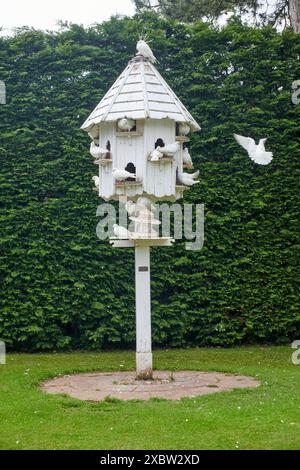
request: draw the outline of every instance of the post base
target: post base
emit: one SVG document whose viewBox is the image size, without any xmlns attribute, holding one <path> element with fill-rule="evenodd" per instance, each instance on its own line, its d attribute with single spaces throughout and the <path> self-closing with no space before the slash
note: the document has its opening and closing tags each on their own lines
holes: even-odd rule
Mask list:
<svg viewBox="0 0 300 470">
<path fill-rule="evenodd" d="M 140 380 L 148 380 L 153 378 L 152 356 L 152 353 L 143 353 L 139 352 L 141 353 L 136 353 L 136 378 Z"/>
</svg>

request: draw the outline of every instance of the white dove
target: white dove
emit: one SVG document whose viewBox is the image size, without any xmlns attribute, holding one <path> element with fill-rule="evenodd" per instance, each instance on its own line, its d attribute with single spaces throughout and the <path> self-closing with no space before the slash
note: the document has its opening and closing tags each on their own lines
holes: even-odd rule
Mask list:
<svg viewBox="0 0 300 470">
<path fill-rule="evenodd" d="M 125 228 L 116 224 L 113 225 L 113 230 L 116 237 L 122 239 L 130 239 L 132 238 L 132 234 Z"/>
<path fill-rule="evenodd" d="M 192 174 L 186 173 L 182 173 L 183 176 L 186 177 L 190 178 L 194 180 L 198 177 L 200 173 L 198 169 L 196 172 Z"/>
<path fill-rule="evenodd" d="M 192 177 L 191 179 L 191 175 L 186 173 L 182 173 L 182 174 L 178 176 L 180 183 L 186 186 L 193 186 L 195 184 L 199 183 L 199 181 L 195 181 Z"/>
<path fill-rule="evenodd" d="M 247 150 L 249 157 L 256 163 L 262 165 L 267 165 L 272 161 L 273 157 L 273 153 L 265 151 L 265 146 L 266 138 L 260 140 L 258 144 L 255 143 L 254 139 L 236 134 L 233 134 L 236 140 L 243 148 Z"/>
<path fill-rule="evenodd" d="M 132 130 L 135 127 L 136 123 L 133 119 L 125 118 L 123 118 L 119 120 L 117 126 L 118 124 L 118 129 L 122 131 L 126 131 L 128 132 Z"/>
<path fill-rule="evenodd" d="M 137 205 L 140 207 L 145 208 L 145 207 L 153 212 L 157 209 L 156 208 L 155 206 L 149 198 L 142 196 L 137 199 Z"/>
<path fill-rule="evenodd" d="M 157 147 L 156 150 L 158 150 L 162 153 L 166 155 L 172 155 L 179 151 L 180 149 L 180 143 L 178 142 L 174 142 L 174 143 L 167 145 L 166 145 L 163 147 Z"/>
<path fill-rule="evenodd" d="M 130 217 L 133 216 L 135 216 L 137 213 L 137 204 L 130 200 L 125 203 L 125 208 Z"/>
<path fill-rule="evenodd" d="M 98 189 L 100 182 L 100 178 L 97 176 L 93 176 L 92 179 L 94 181 L 95 187 L 97 187 Z"/>
<path fill-rule="evenodd" d="M 156 59 L 151 49 L 147 43 L 143 40 L 139 40 L 137 44 L 136 48 L 139 54 L 148 59 L 149 59 L 150 62 L 155 63 L 156 61 Z"/>
<path fill-rule="evenodd" d="M 93 142 L 91 142 L 90 148 L 90 152 L 92 156 L 96 159 L 104 157 L 109 151 L 107 150 L 109 149 L 105 149 L 98 146 Z"/>
<path fill-rule="evenodd" d="M 157 161 L 163 158 L 163 154 L 157 147 L 155 150 L 151 152 L 150 157 L 151 161 Z"/>
<path fill-rule="evenodd" d="M 136 178 L 136 175 L 127 171 L 123 169 L 121 169 L 113 168 L 112 173 L 114 178 L 118 181 L 123 181 L 127 179 L 128 178 Z"/>
<path fill-rule="evenodd" d="M 189 150 L 186 146 L 183 151 L 183 162 L 187 167 L 187 168 L 191 169 L 193 168 L 193 164 L 191 156 L 189 152 Z"/>
<path fill-rule="evenodd" d="M 190 127 L 185 123 L 180 123 L 179 126 L 179 134 L 182 136 L 184 136 L 188 135 L 190 131 Z"/>
</svg>

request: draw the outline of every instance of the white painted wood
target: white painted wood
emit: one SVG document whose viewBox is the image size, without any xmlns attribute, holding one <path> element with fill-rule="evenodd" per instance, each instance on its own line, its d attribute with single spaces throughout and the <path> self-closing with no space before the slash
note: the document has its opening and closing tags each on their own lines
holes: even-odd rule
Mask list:
<svg viewBox="0 0 300 470">
<path fill-rule="evenodd" d="M 108 141 L 110 142 L 111 146 L 111 161 L 104 165 L 100 164 L 99 167 L 99 176 L 100 180 L 99 189 L 99 196 L 107 200 L 114 194 L 114 180 L 112 174 L 112 170 L 116 156 L 115 155 L 115 151 L 116 147 L 115 142 L 116 139 L 115 134 L 115 125 L 112 123 L 103 122 L 100 127 L 99 142 L 100 147 L 106 148 Z"/>
<path fill-rule="evenodd" d="M 114 84 L 96 107 L 82 126 L 83 130 L 90 130 L 94 125 L 105 121 L 109 122 L 114 121 L 121 117 L 126 117 L 134 119 L 162 119 L 168 117 L 175 121 L 188 123 L 193 131 L 201 129 L 200 127 L 183 104 L 158 72 L 153 64 L 146 60 L 141 60 L 137 58 L 132 60 Z"/>
<path fill-rule="evenodd" d="M 175 241 L 174 239 L 170 237 L 144 238 L 137 238 L 129 240 L 121 240 L 111 236 L 109 240 L 111 245 L 115 248 L 132 248 L 136 246 L 146 246 L 150 247 L 152 246 L 159 247 L 157 246 L 166 247 L 172 246 Z"/>
<path fill-rule="evenodd" d="M 151 305 L 150 282 L 150 248 L 146 246 L 135 247 L 135 257 L 136 307 L 136 370 L 138 378 L 152 378 L 152 358 L 151 335 Z"/>
<path fill-rule="evenodd" d="M 146 159 L 144 177 L 144 191 L 158 198 L 175 195 L 176 169 L 175 155 L 173 160 L 164 163 L 158 162 L 152 162 Z M 156 120 L 150 119 L 145 122 L 144 141 L 144 151 L 147 156 L 154 150 L 156 141 L 160 138 L 167 144 L 174 142 L 176 130 L 174 121 L 168 120 Z"/>
</svg>

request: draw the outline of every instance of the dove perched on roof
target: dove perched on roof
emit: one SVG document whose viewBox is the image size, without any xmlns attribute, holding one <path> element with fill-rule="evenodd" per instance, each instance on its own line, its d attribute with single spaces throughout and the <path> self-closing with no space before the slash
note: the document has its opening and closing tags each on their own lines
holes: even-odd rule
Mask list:
<svg viewBox="0 0 300 470">
<path fill-rule="evenodd" d="M 150 62 L 155 63 L 156 61 L 156 59 L 151 49 L 147 43 L 143 40 L 139 40 L 136 47 L 139 54 L 146 58 L 147 60 L 148 58 Z"/>
<path fill-rule="evenodd" d="M 266 138 L 260 140 L 258 144 L 255 143 L 254 139 L 236 134 L 234 134 L 236 141 L 245 149 L 246 149 L 251 160 L 258 164 L 263 165 L 267 165 L 272 161 L 273 157 L 273 153 L 265 151 L 265 146 Z"/>
<path fill-rule="evenodd" d="M 130 239 L 132 238 L 132 234 L 125 228 L 116 224 L 113 225 L 113 230 L 116 237 L 122 239 Z"/>
<path fill-rule="evenodd" d="M 183 162 L 186 166 L 186 167 L 191 169 L 193 168 L 193 164 L 191 156 L 189 152 L 189 150 L 186 146 L 183 151 Z"/>
<path fill-rule="evenodd" d="M 136 178 L 136 175 L 127 171 L 128 170 L 113 168 L 112 173 L 114 178 L 118 181 L 123 181 L 127 179 L 128 178 Z"/>
</svg>

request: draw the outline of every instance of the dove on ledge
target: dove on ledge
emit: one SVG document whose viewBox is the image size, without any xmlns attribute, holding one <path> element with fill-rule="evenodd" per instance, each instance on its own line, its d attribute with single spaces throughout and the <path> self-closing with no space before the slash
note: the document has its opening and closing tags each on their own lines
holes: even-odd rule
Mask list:
<svg viewBox="0 0 300 470">
<path fill-rule="evenodd" d="M 123 181 L 127 179 L 128 178 L 136 178 L 136 175 L 127 171 L 128 170 L 113 168 L 112 173 L 114 178 L 118 181 Z"/>
<path fill-rule="evenodd" d="M 92 156 L 96 159 L 100 158 L 100 159 L 104 157 L 108 152 L 109 154 L 109 150 L 107 149 L 102 148 L 98 146 L 93 142 L 91 142 L 90 148 L 90 152 Z"/>
<path fill-rule="evenodd" d="M 196 172 L 192 174 L 186 173 L 182 173 L 183 176 L 187 178 L 193 179 L 194 180 L 198 177 L 200 173 L 198 169 Z"/>
<path fill-rule="evenodd" d="M 183 184 L 185 186 L 193 186 L 195 184 L 199 183 L 199 181 L 195 181 L 190 174 L 186 173 L 182 173 L 181 175 L 178 175 L 178 178 L 181 184 Z"/>
<path fill-rule="evenodd" d="M 183 162 L 186 166 L 187 168 L 191 169 L 193 168 L 193 164 L 191 156 L 189 152 L 189 150 L 186 146 L 183 151 Z"/>
<path fill-rule="evenodd" d="M 156 148 L 155 150 L 151 152 L 150 157 L 151 161 L 157 161 L 163 158 L 163 153 L 158 149 L 160 148 Z"/>
<path fill-rule="evenodd" d="M 155 149 L 157 150 L 165 155 L 171 156 L 173 155 L 180 150 L 180 144 L 179 142 L 175 142 L 170 144 L 163 146 L 165 147 L 159 147 L 159 146 Z"/>
<path fill-rule="evenodd" d="M 136 123 L 133 119 L 126 118 L 122 118 L 118 121 L 117 125 L 119 130 L 124 131 L 130 132 L 134 127 L 135 127 Z"/>
<path fill-rule="evenodd" d="M 117 238 L 122 239 L 130 239 L 132 238 L 132 234 L 125 228 L 116 224 L 114 224 L 113 227 L 114 234 Z"/>
<path fill-rule="evenodd" d="M 254 139 L 236 134 L 234 134 L 236 141 L 247 151 L 249 156 L 251 160 L 258 164 L 262 165 L 266 165 L 270 163 L 273 158 L 273 153 L 265 151 L 265 146 L 266 138 L 260 140 L 258 144 L 255 143 Z"/>
<path fill-rule="evenodd" d="M 98 176 L 93 176 L 92 179 L 94 183 L 96 188 L 97 188 L 99 187 L 100 179 Z"/>
</svg>

